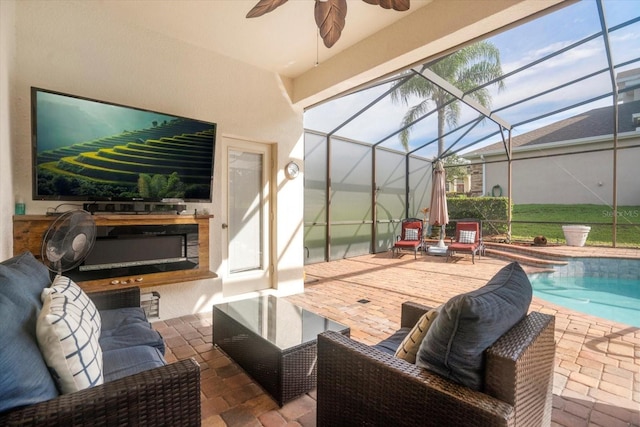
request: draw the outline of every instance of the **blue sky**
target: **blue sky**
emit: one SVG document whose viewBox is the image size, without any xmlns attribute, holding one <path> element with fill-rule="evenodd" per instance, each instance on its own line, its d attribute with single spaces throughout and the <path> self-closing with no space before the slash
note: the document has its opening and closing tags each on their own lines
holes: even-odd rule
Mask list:
<svg viewBox="0 0 640 427">
<path fill-rule="evenodd" d="M 596 0 L 584 0 L 566 8 L 487 39 L 500 50 L 502 69 L 505 74 L 600 31 Z M 493 100 L 492 109 L 497 109 L 536 93 L 570 81 L 584 75 L 607 67 L 603 38 L 600 37 L 504 80 L 506 89 L 500 93 L 491 88 Z M 604 73 L 598 76 L 512 108 L 496 113 L 511 124 L 516 124 L 536 116 L 578 103 L 611 91 L 609 73 Z M 339 136 L 375 144 L 399 128 L 407 106 L 392 103 L 387 97 L 335 134 Z M 385 85 L 344 97 L 319 106 L 305 113 L 305 128 L 325 132 L 330 131 L 389 88 Z M 640 57 L 640 21 L 610 35 L 613 60 L 616 65 Z M 606 22 L 611 27 L 640 16 L 640 0 L 604 0 Z M 540 120 L 514 127 L 514 136 L 593 108 L 611 105 L 611 97 Z M 446 138 L 447 147 L 459 139 L 456 149 L 498 130 L 498 126 L 486 120 L 460 139 L 466 128 Z M 435 115 L 412 127 L 410 147 L 414 149 L 437 137 Z M 474 110 L 463 106 L 458 126 L 478 116 Z M 417 151 L 418 156 L 432 157 L 437 153 L 436 143 Z M 380 146 L 402 150 L 397 137 L 391 137 Z M 640 61 L 615 70 L 618 71 L 640 68 Z M 473 150 L 498 140 L 496 136 L 474 146 Z M 413 99 L 409 105 L 419 102 Z"/>
</svg>

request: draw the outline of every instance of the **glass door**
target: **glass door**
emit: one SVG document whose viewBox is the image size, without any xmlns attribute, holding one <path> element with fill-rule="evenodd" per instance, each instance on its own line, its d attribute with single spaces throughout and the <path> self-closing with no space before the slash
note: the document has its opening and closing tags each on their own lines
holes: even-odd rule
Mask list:
<svg viewBox="0 0 640 427">
<path fill-rule="evenodd" d="M 226 296 L 266 289 L 271 287 L 270 269 L 271 269 L 270 226 L 270 145 L 237 139 L 225 138 L 228 143 L 226 153 L 226 184 L 227 218 L 223 219 L 223 232 L 226 238 L 226 277 L 223 281 L 223 291 Z"/>
</svg>

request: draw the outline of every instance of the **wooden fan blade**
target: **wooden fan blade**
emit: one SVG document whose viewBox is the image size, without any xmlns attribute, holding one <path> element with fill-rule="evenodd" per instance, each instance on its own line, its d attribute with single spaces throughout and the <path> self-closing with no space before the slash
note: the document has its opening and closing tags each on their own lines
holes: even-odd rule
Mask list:
<svg viewBox="0 0 640 427">
<path fill-rule="evenodd" d="M 347 4 L 346 0 L 336 0 L 320 1 L 316 0 L 314 14 L 316 23 L 320 31 L 320 36 L 322 37 L 324 44 L 327 48 L 331 48 L 337 41 L 340 37 L 345 25 L 347 9 Z"/>
<path fill-rule="evenodd" d="M 246 18 L 250 18 L 259 17 L 274 10 L 280 6 L 287 2 L 287 0 L 259 0 L 257 4 L 247 13 Z"/>
<path fill-rule="evenodd" d="M 374 5 L 378 5 L 385 9 L 393 9 L 397 11 L 404 11 L 409 10 L 410 6 L 410 0 L 362 0 L 365 2 Z"/>
</svg>

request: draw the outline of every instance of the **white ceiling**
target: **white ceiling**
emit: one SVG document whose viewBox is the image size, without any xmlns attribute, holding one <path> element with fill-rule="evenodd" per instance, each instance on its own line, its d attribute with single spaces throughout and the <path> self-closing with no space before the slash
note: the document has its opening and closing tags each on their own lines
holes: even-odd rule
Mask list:
<svg viewBox="0 0 640 427">
<path fill-rule="evenodd" d="M 411 0 L 410 11 L 399 12 L 368 4 L 361 0 L 347 0 L 348 7 L 345 27 L 339 40 L 331 49 L 327 49 L 317 35 L 317 29 L 314 18 L 314 0 L 290 0 L 275 10 L 260 17 L 248 19 L 244 16 L 259 0 L 138 0 L 134 1 L 114 0 L 99 0 L 99 5 L 105 12 L 129 23 L 185 42 L 291 78 L 297 77 L 315 66 L 316 60 L 323 62 L 345 49 L 427 5 L 433 0 Z"/>
</svg>

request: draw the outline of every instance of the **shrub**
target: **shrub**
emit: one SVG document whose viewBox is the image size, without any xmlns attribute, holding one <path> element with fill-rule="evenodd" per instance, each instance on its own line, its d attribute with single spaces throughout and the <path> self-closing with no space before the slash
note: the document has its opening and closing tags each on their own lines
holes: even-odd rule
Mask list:
<svg viewBox="0 0 640 427">
<path fill-rule="evenodd" d="M 447 200 L 450 221 L 446 228 L 448 235 L 453 235 L 457 221 L 464 219 L 475 219 L 483 221 L 482 231 L 483 235 L 502 234 L 507 233 L 507 221 L 509 209 L 509 201 L 507 197 L 452 197 Z M 488 221 L 504 221 L 501 223 L 494 223 Z"/>
</svg>

